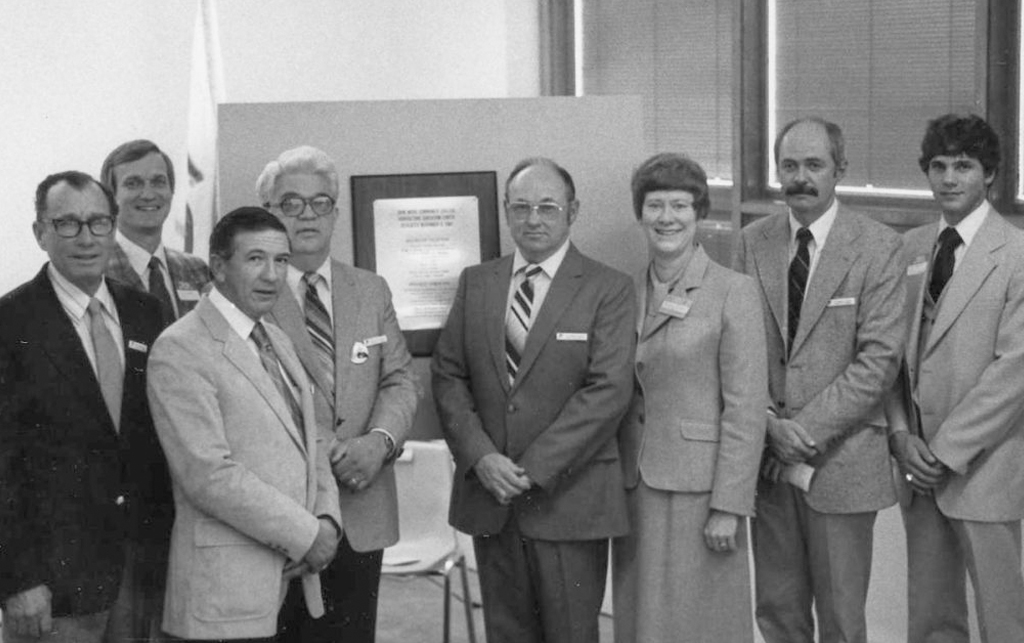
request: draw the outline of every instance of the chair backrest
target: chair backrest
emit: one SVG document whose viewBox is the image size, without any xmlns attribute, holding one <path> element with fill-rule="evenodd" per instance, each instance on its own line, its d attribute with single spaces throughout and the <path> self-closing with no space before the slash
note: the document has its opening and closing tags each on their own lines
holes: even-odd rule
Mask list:
<svg viewBox="0 0 1024 643">
<path fill-rule="evenodd" d="M 400 541 L 408 542 L 428 538 L 443 538 L 455 541 L 455 531 L 448 523 L 448 510 L 453 478 L 453 460 L 450 452 L 443 440 L 431 441 L 407 441 L 404 445 L 405 453 L 395 463 L 399 508 Z"/>
</svg>

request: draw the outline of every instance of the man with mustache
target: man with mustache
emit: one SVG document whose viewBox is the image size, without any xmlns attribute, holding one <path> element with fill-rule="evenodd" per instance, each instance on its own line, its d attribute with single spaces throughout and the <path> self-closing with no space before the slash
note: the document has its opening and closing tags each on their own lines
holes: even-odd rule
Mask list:
<svg viewBox="0 0 1024 643">
<path fill-rule="evenodd" d="M 811 643 L 815 636 L 814 605 L 821 642 L 867 642 L 864 612 L 870 574 L 874 523 L 877 511 L 896 502 L 889 461 L 883 396 L 895 380 L 903 348 L 903 288 L 899 236 L 890 229 L 838 203 L 834 192 L 847 167 L 840 127 L 815 116 L 794 121 L 781 128 L 774 147 L 778 176 L 790 212 L 766 217 L 741 232 L 736 267 L 758 280 L 762 298 L 769 359 L 768 447 L 765 451 L 753 530 L 758 624 L 767 643 Z"/>
</svg>

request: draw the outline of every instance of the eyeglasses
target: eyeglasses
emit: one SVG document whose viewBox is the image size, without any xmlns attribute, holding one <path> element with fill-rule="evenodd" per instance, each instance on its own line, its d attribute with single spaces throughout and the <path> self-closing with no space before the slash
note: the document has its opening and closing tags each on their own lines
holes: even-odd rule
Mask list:
<svg viewBox="0 0 1024 643">
<path fill-rule="evenodd" d="M 548 219 L 555 218 L 565 211 L 566 208 L 556 203 L 546 202 L 536 204 L 532 204 L 525 202 L 513 202 L 506 205 L 509 214 L 518 219 L 525 219 L 529 217 L 531 213 L 535 211 L 540 217 Z"/>
<path fill-rule="evenodd" d="M 305 211 L 307 205 L 317 217 L 329 215 L 333 210 L 335 205 L 335 200 L 329 196 L 320 194 L 309 199 L 297 196 L 291 196 L 284 199 L 279 203 L 273 206 L 267 202 L 264 207 L 277 207 L 285 217 L 298 217 Z"/>
<path fill-rule="evenodd" d="M 79 235 L 83 226 L 87 226 L 90 232 L 95 236 L 107 236 L 114 230 L 114 217 L 110 216 L 100 216 L 92 218 L 87 221 L 83 221 L 75 218 L 66 218 L 50 219 L 49 222 L 53 227 L 57 235 L 63 238 L 74 238 Z"/>
</svg>

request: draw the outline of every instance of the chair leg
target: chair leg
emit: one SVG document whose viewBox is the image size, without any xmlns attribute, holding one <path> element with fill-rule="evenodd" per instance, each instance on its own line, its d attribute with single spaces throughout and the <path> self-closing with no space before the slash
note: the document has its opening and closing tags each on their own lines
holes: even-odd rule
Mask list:
<svg viewBox="0 0 1024 643">
<path fill-rule="evenodd" d="M 450 639 L 450 614 L 451 588 L 450 577 L 449 573 L 444 573 L 444 604 L 443 633 L 443 643 L 449 643 Z"/>
<path fill-rule="evenodd" d="M 469 643 L 476 643 L 475 626 L 472 609 L 473 604 L 468 577 L 467 566 L 465 557 L 462 557 L 458 564 L 460 571 L 462 583 L 464 602 L 464 606 L 466 617 L 468 639 Z"/>
</svg>

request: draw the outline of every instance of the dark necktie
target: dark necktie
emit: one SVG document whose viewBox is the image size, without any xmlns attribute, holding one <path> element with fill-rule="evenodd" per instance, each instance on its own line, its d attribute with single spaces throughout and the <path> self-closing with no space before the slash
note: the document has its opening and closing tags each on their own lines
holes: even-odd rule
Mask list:
<svg viewBox="0 0 1024 643">
<path fill-rule="evenodd" d="M 292 389 L 285 380 L 281 365 L 272 344 L 262 323 L 257 322 L 251 332 L 251 337 L 257 346 L 260 360 L 264 368 L 270 376 L 283 398 L 300 433 L 304 430 L 302 419 L 302 413 L 300 405 Z"/>
<path fill-rule="evenodd" d="M 305 324 L 315 350 L 316 355 L 328 380 L 329 390 L 324 393 L 333 400 L 334 390 L 334 381 L 335 359 L 333 326 L 325 305 L 317 293 L 316 285 L 322 278 L 318 273 L 309 272 L 302 275 L 305 286 L 304 306 Z"/>
<path fill-rule="evenodd" d="M 523 272 L 523 279 L 513 296 L 512 301 L 506 316 L 506 334 L 505 349 L 507 370 L 510 384 L 514 383 L 518 370 L 521 357 L 532 321 L 534 289 L 533 280 L 542 270 L 538 265 L 530 264 L 520 270 Z"/>
<path fill-rule="evenodd" d="M 944 288 L 954 271 L 955 259 L 954 253 L 956 249 L 963 241 L 956 229 L 952 227 L 947 227 L 939 235 L 938 243 L 939 247 L 934 260 L 929 287 L 930 296 L 934 302 L 938 302 Z"/>
<path fill-rule="evenodd" d="M 799 245 L 789 268 L 788 281 L 788 334 L 787 355 L 791 349 L 799 324 L 800 314 L 808 279 L 810 266 L 809 243 L 814 237 L 807 227 L 801 227 L 797 232 L 796 237 Z"/>
<path fill-rule="evenodd" d="M 101 302 L 95 298 L 91 298 L 87 308 L 89 318 L 90 330 L 96 361 L 97 378 L 99 382 L 103 399 L 112 419 L 115 428 L 119 430 L 123 392 L 124 373 L 116 342 L 103 319 Z"/>
<path fill-rule="evenodd" d="M 148 287 L 149 293 L 160 301 L 161 307 L 161 313 L 165 328 L 175 321 L 174 307 L 163 277 L 162 262 L 155 256 L 151 256 L 148 266 L 149 270 Z"/>
</svg>

